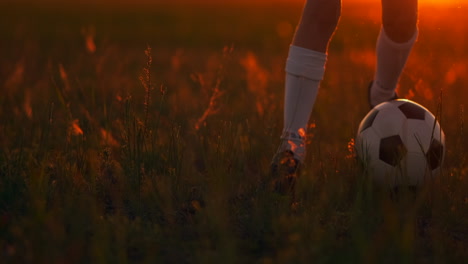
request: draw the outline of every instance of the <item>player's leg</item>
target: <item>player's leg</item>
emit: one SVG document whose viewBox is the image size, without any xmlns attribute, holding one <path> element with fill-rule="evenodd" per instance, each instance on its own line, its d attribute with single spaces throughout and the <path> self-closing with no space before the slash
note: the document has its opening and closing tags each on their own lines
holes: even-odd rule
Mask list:
<svg viewBox="0 0 468 264">
<path fill-rule="evenodd" d="M 305 154 L 305 134 L 312 109 L 318 92 L 319 84 L 323 77 L 325 68 L 327 48 L 330 40 L 334 32 L 339 19 L 341 6 L 340 0 L 307 0 L 305 4 L 301 18 L 290 47 L 286 67 L 285 94 L 284 117 L 284 127 L 281 139 L 283 139 L 273 160 L 272 167 L 272 172 L 277 173 L 278 166 L 287 165 L 288 172 L 285 174 L 294 174 L 298 164 L 303 161 Z"/>
<path fill-rule="evenodd" d="M 377 64 L 374 79 L 370 93 L 370 105 L 374 106 L 380 103 L 388 100 L 394 97 L 396 88 L 401 74 L 411 50 L 417 38 L 418 32 L 417 26 L 418 14 L 418 0 L 382 0 L 382 26 L 377 41 L 376 50 Z"/>
<path fill-rule="evenodd" d="M 307 0 L 304 6 L 300 20 L 299 25 L 297 26 L 295 34 L 293 38 L 292 45 L 326 54 L 329 42 L 336 28 L 341 12 L 341 0 Z"/>
<path fill-rule="evenodd" d="M 326 54 L 329 41 L 335 30 L 340 14 L 340 0 L 308 0 L 305 4 L 302 15 L 290 48 L 286 65 L 285 96 L 283 145 L 281 150 L 293 148 L 287 141 L 296 145 L 294 156 L 302 162 L 304 153 L 303 139 L 317 93 L 319 84 L 323 77 L 326 60 Z"/>
</svg>

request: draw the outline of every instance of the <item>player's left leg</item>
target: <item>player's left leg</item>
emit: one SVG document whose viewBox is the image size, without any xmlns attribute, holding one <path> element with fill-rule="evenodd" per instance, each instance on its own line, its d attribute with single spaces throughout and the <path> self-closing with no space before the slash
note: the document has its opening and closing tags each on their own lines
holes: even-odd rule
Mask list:
<svg viewBox="0 0 468 264">
<path fill-rule="evenodd" d="M 323 78 L 327 56 L 327 49 L 340 17 L 341 5 L 341 0 L 307 0 L 304 6 L 301 18 L 290 47 L 286 65 L 284 120 L 284 126 L 280 144 L 271 164 L 271 174 L 275 179 L 275 190 L 280 193 L 294 193 L 294 185 L 298 174 L 298 169 L 305 157 L 305 137 L 308 123 L 319 88 L 320 82 Z"/>
<path fill-rule="evenodd" d="M 417 38 L 418 32 L 417 24 L 418 16 L 418 0 L 382 0 L 382 26 L 377 40 L 376 51 L 377 62 L 374 80 L 370 89 L 370 105 L 374 106 L 380 103 L 391 99 L 395 97 L 395 92 L 399 79 L 411 50 Z"/>
</svg>

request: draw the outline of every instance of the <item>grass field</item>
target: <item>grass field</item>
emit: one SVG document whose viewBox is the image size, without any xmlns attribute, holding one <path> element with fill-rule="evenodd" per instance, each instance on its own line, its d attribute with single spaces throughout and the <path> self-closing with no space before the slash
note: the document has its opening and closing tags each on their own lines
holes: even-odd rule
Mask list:
<svg viewBox="0 0 468 264">
<path fill-rule="evenodd" d="M 368 111 L 366 88 L 373 74 L 375 41 L 379 28 L 378 6 L 345 5 L 340 25 L 331 44 L 327 70 L 311 120 L 307 160 L 298 185 L 298 204 L 291 208 L 289 198 L 273 193 L 262 184 L 268 175 L 269 163 L 279 142 L 282 125 L 284 66 L 289 43 L 300 14 L 301 5 L 249 5 L 185 6 L 155 5 L 150 8 L 72 7 L 56 8 L 6 5 L 0 8 L 0 263 L 462 263 L 468 261 L 468 144 L 466 128 L 468 29 L 467 6 L 420 7 L 420 35 L 401 80 L 400 95 L 419 102 L 435 113 L 441 101 L 440 122 L 447 136 L 447 150 L 443 173 L 415 194 L 402 192 L 397 199 L 392 199 L 387 191 L 368 183 L 355 160 L 352 144 L 360 121 Z"/>
</svg>

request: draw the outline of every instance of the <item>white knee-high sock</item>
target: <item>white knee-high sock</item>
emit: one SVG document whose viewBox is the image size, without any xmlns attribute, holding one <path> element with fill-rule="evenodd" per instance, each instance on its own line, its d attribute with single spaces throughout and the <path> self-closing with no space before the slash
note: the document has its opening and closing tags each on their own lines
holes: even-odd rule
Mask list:
<svg viewBox="0 0 468 264">
<path fill-rule="evenodd" d="M 374 105 L 384 102 L 394 97 L 399 79 L 411 50 L 417 39 L 418 31 L 416 28 L 414 35 L 407 42 L 401 43 L 395 42 L 388 37 L 383 27 L 381 27 L 376 46 L 376 69 L 373 83 L 371 88 L 370 99 L 371 104 Z"/>
<path fill-rule="evenodd" d="M 307 125 L 313 108 L 318 91 L 320 82 L 323 78 L 327 54 L 291 45 L 289 51 L 286 67 L 285 94 L 284 119 L 284 127 L 282 137 L 282 142 L 278 151 L 292 150 L 295 158 L 302 162 L 305 156 L 305 138 L 307 129 Z"/>
</svg>

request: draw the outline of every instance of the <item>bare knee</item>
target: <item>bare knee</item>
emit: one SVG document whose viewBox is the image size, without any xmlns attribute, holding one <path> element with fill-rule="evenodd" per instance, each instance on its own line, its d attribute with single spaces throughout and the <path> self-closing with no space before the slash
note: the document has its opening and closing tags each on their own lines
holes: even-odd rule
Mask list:
<svg viewBox="0 0 468 264">
<path fill-rule="evenodd" d="M 326 52 L 328 45 L 337 25 L 340 16 L 341 6 L 341 0 L 307 0 L 303 10 L 302 16 L 292 43 L 294 45 L 321 52 Z"/>
<path fill-rule="evenodd" d="M 383 27 L 385 31 L 389 38 L 398 43 L 403 43 L 407 41 L 413 37 L 416 31 L 417 25 L 417 18 L 393 18 L 388 20 L 383 20 Z"/>
<path fill-rule="evenodd" d="M 315 24 L 325 31 L 334 31 L 336 27 L 340 17 L 341 13 L 341 0 L 307 0 L 304 10 L 303 16 L 301 20 L 301 23 Z"/>
<path fill-rule="evenodd" d="M 417 27 L 418 13 L 417 0 L 382 0 L 382 23 L 386 33 L 393 41 L 400 43 L 406 42 L 413 37 Z"/>
</svg>

